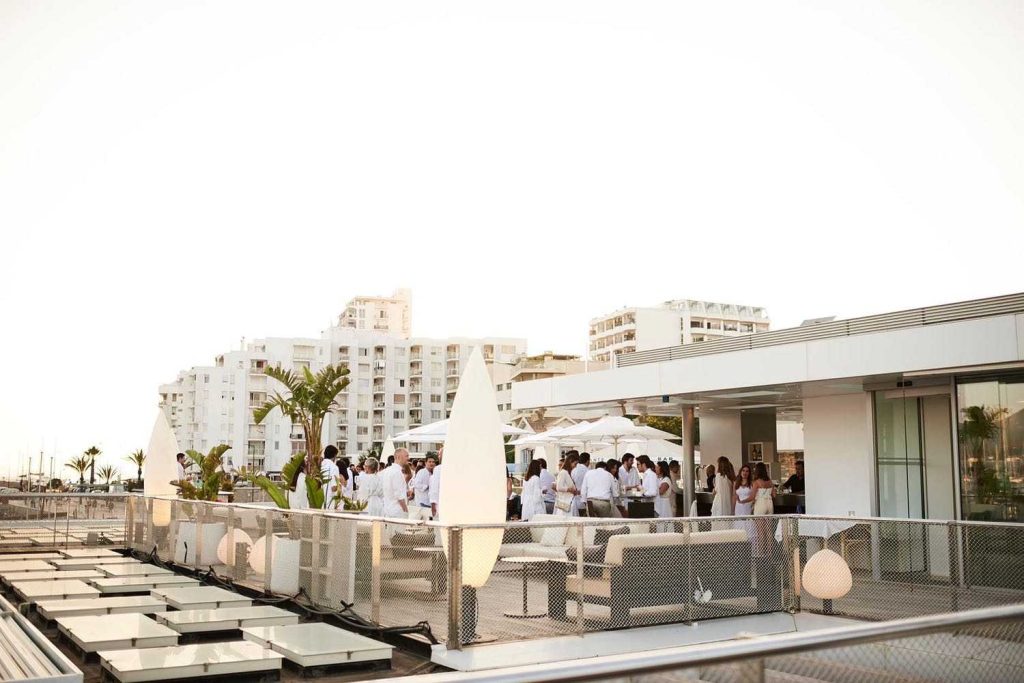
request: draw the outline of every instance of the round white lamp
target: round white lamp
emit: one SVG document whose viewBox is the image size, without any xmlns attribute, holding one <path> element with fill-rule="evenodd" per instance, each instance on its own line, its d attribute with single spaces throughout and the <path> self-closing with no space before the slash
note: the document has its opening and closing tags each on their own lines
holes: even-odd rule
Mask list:
<svg viewBox="0 0 1024 683">
<path fill-rule="evenodd" d="M 831 550 L 824 548 L 813 555 L 808 561 L 804 568 L 802 575 L 802 585 L 812 596 L 823 600 L 823 611 L 827 614 L 832 614 L 832 600 L 844 597 L 852 588 L 852 574 L 846 561 L 838 554 Z"/>
<path fill-rule="evenodd" d="M 221 564 L 229 565 L 229 558 L 228 554 L 229 548 L 235 548 L 237 554 L 237 545 L 243 543 L 251 550 L 253 546 L 253 541 L 249 535 L 243 531 L 237 529 L 232 532 L 229 530 L 221 539 L 217 547 L 217 557 Z"/>
<path fill-rule="evenodd" d="M 265 572 L 265 567 L 268 536 L 262 536 L 251 546 L 248 559 L 250 567 L 255 571 L 261 574 Z M 275 541 L 276 537 L 271 537 Z"/>
</svg>

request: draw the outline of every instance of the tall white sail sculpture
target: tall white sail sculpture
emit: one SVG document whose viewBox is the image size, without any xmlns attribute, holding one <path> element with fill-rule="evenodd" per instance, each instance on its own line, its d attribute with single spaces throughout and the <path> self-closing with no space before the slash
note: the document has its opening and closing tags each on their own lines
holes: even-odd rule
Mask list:
<svg viewBox="0 0 1024 683">
<path fill-rule="evenodd" d="M 144 480 L 144 493 L 145 497 L 156 496 L 175 496 L 178 490 L 171 482 L 177 479 L 176 455 L 178 451 L 178 442 L 163 412 L 158 412 L 149 443 L 143 468 Z M 153 504 L 153 524 L 157 526 L 167 526 L 170 522 L 170 502 L 156 500 Z"/>
<path fill-rule="evenodd" d="M 443 475 L 440 483 L 439 500 L 440 518 L 446 524 L 504 524 L 506 516 L 506 472 L 504 443 L 496 396 L 479 347 L 472 351 L 461 377 L 449 420 L 443 460 Z M 503 530 L 500 526 L 494 529 L 465 529 L 462 538 L 462 579 L 465 586 L 477 588 L 485 584 L 497 559 L 503 536 Z M 447 534 L 444 538 L 447 552 Z"/>
</svg>

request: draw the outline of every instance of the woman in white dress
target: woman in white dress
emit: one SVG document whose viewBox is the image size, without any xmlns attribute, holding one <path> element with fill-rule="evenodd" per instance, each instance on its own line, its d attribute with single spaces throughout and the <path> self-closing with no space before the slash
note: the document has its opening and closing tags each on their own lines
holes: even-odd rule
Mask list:
<svg viewBox="0 0 1024 683">
<path fill-rule="evenodd" d="M 762 463 L 758 463 L 754 470 L 753 495 L 754 495 L 753 514 L 758 517 L 773 515 L 774 509 L 773 499 L 774 489 L 774 483 L 770 480 L 766 466 Z M 756 534 L 755 555 L 761 557 L 767 556 L 771 551 L 772 527 L 770 519 L 756 519 Z"/>
<path fill-rule="evenodd" d="M 733 468 L 729 459 L 723 456 L 718 458 L 718 470 L 715 478 L 714 495 L 711 510 L 711 516 L 729 516 L 733 515 L 735 491 L 733 483 L 735 477 Z"/>
<path fill-rule="evenodd" d="M 575 496 L 579 494 L 571 475 L 573 470 L 579 462 L 578 455 L 570 454 L 565 457 L 555 482 L 556 499 L 554 515 L 563 516 L 576 516 Z"/>
<path fill-rule="evenodd" d="M 378 473 L 379 461 L 371 457 L 364 462 L 364 472 L 360 475 L 357 496 L 367 502 L 366 513 L 372 516 L 383 516 L 384 508 L 383 487 Z"/>
<path fill-rule="evenodd" d="M 683 489 L 679 487 L 679 482 L 682 478 L 681 473 L 681 467 L 679 461 L 671 460 L 669 464 L 670 501 L 672 508 L 672 517 L 677 517 L 681 516 L 678 509 L 680 495 L 683 493 Z"/>
<path fill-rule="evenodd" d="M 658 494 L 654 502 L 655 514 L 660 518 L 672 518 L 672 508 L 670 498 L 673 494 L 671 485 L 669 468 L 667 462 L 661 461 L 656 464 L 656 473 L 658 477 Z"/>
<path fill-rule="evenodd" d="M 297 467 L 295 475 L 290 483 L 290 489 L 288 492 L 289 509 L 307 509 L 310 507 L 308 499 L 308 491 L 306 483 L 305 465 L 305 459 Z"/>
<path fill-rule="evenodd" d="M 527 469 L 520 497 L 522 521 L 529 521 L 534 515 L 546 513 L 540 476 L 541 464 L 538 460 L 532 460 Z"/>
<path fill-rule="evenodd" d="M 737 476 L 735 487 L 736 498 L 735 511 L 735 516 L 751 516 L 753 512 L 754 501 L 755 497 L 750 466 L 745 464 L 741 468 Z M 754 525 L 752 520 L 739 520 L 738 526 L 746 531 L 748 539 L 753 543 L 754 537 Z"/>
</svg>

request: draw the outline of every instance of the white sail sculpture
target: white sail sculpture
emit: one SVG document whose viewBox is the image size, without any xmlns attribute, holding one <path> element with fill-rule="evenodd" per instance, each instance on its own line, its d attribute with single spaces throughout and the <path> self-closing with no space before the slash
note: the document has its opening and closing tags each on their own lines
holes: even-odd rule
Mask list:
<svg viewBox="0 0 1024 683">
<path fill-rule="evenodd" d="M 447 525 L 476 524 L 495 524 L 495 529 L 465 529 L 462 536 L 462 579 L 465 586 L 477 588 L 485 584 L 497 559 L 503 536 L 502 525 L 506 518 L 506 467 L 502 427 L 493 386 L 479 348 L 474 348 L 461 377 L 448 424 L 443 461 L 443 476 L 440 483 L 439 500 L 440 518 Z M 447 554 L 447 534 L 442 534 Z"/>
<path fill-rule="evenodd" d="M 178 490 L 171 482 L 177 479 L 177 470 L 176 455 L 178 451 L 178 443 L 163 411 L 158 411 L 147 450 L 143 468 L 144 480 L 144 493 L 145 497 L 160 496 L 175 496 Z M 154 526 L 168 526 L 170 522 L 171 505 L 169 501 L 154 500 L 152 517 Z"/>
</svg>

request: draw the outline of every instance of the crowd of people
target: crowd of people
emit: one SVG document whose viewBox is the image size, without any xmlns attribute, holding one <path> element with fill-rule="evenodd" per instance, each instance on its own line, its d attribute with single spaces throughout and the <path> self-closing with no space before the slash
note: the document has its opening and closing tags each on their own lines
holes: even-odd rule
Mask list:
<svg viewBox="0 0 1024 683">
<path fill-rule="evenodd" d="M 429 520 L 439 520 L 439 492 L 443 448 L 412 465 L 408 449 L 400 448 L 382 464 L 376 457 L 367 457 L 359 463 L 352 463 L 348 457 L 339 457 L 339 450 L 331 444 L 324 449 L 321 470 L 324 492 L 324 509 L 346 510 L 345 501 L 359 501 L 364 503 L 368 515 Z M 305 480 L 304 462 L 296 471 L 288 484 L 289 504 L 292 509 L 306 509 L 310 507 Z"/>
</svg>

